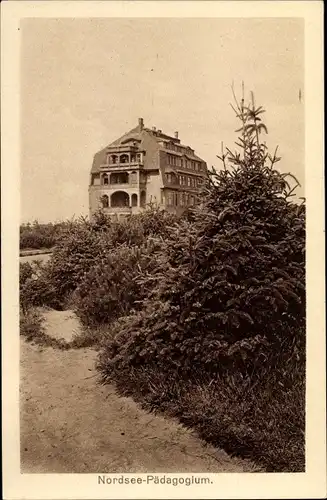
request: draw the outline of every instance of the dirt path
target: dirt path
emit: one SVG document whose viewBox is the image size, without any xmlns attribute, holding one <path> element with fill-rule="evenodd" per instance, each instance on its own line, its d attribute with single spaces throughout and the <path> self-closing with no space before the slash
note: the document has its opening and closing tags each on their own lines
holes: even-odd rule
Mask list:
<svg viewBox="0 0 327 500">
<path fill-rule="evenodd" d="M 98 384 L 94 364 L 96 353 L 90 349 L 62 351 L 34 346 L 21 340 L 21 472 L 26 473 L 82 473 L 101 472 L 105 473 L 130 472 L 236 472 L 254 471 L 254 467 L 248 462 L 229 457 L 225 452 L 206 445 L 188 430 L 173 420 L 150 414 L 139 408 L 132 399 L 119 397 L 112 386 L 103 387 Z M 72 326 L 76 327 L 76 320 L 70 312 L 59 313 L 50 311 L 46 313 L 49 334 L 53 333 L 68 340 L 72 332 Z"/>
</svg>

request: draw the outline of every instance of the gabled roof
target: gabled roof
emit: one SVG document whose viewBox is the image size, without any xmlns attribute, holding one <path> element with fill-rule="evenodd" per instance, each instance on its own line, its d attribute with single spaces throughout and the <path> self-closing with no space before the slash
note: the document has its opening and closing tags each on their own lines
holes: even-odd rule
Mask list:
<svg viewBox="0 0 327 500">
<path fill-rule="evenodd" d="M 100 170 L 100 166 L 106 163 L 106 155 L 108 151 L 108 148 L 123 146 L 131 140 L 135 141 L 142 151 L 142 143 L 146 140 L 146 144 L 152 143 L 158 150 L 173 154 L 177 156 L 185 156 L 190 159 L 204 162 L 204 160 L 197 156 L 191 148 L 180 143 L 180 139 L 165 134 L 160 130 L 153 130 L 144 127 L 142 119 L 139 119 L 139 124 L 135 127 L 102 149 L 94 155 L 91 173 L 98 173 Z M 161 144 L 163 141 L 174 143 L 179 147 L 183 148 L 184 152 L 178 152 L 174 150 L 169 150 Z M 155 146 L 156 142 L 158 146 Z"/>
<path fill-rule="evenodd" d="M 138 126 L 126 133 L 118 139 L 117 139 L 110 144 L 108 145 L 111 146 L 117 146 L 121 144 L 129 139 L 131 139 L 135 138 L 135 140 L 141 140 L 141 135 L 142 131 L 139 126 Z"/>
</svg>

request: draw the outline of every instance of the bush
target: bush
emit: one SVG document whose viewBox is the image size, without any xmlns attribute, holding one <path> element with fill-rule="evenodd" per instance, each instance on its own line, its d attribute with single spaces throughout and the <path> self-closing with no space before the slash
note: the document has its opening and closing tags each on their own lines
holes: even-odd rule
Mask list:
<svg viewBox="0 0 327 500">
<path fill-rule="evenodd" d="M 57 242 L 61 235 L 65 230 L 67 223 L 63 222 L 54 224 L 50 223 L 45 224 L 41 224 L 36 221 L 32 224 L 22 224 L 20 227 L 20 249 L 42 249 L 44 248 L 49 249 L 53 247 Z"/>
<path fill-rule="evenodd" d="M 177 220 L 176 216 L 154 208 L 150 208 L 141 214 L 132 216 L 121 222 L 112 222 L 110 218 L 100 211 L 95 215 L 91 221 L 81 218 L 74 222 L 62 223 L 60 235 L 53 250 L 51 258 L 42 268 L 41 272 L 34 276 L 35 280 L 30 279 L 28 285 L 21 289 L 21 300 L 24 305 L 45 305 L 59 309 L 69 306 L 74 308 L 76 300 L 77 312 L 86 324 L 92 324 L 110 321 L 122 312 L 126 313 L 129 300 L 122 288 L 127 287 L 128 278 L 126 274 L 127 269 L 133 281 L 131 285 L 135 293 L 141 286 L 133 282 L 134 278 L 141 273 L 138 259 L 142 259 L 142 268 L 149 270 L 150 246 L 152 252 L 154 248 L 153 244 L 148 245 L 148 241 L 156 237 L 161 245 L 169 230 L 170 225 Z M 125 280 L 120 289 L 119 282 L 119 272 L 125 274 Z M 135 295 L 131 303 L 131 307 L 135 306 L 137 300 L 143 297 Z M 116 293 L 123 300 L 118 308 L 113 305 L 118 304 L 120 299 L 113 299 Z M 26 280 L 25 275 L 31 269 L 26 267 L 22 272 L 22 279 Z M 119 262 L 119 251 L 123 260 Z M 105 298 L 107 291 L 111 297 Z M 112 275 L 114 279 L 110 285 Z M 129 291 L 128 296 L 132 297 Z"/>
<path fill-rule="evenodd" d="M 67 301 L 70 295 L 82 281 L 98 256 L 106 250 L 101 240 L 101 233 L 95 231 L 86 223 L 81 222 L 74 225 L 70 230 L 57 244 L 50 259 L 45 267 L 44 278 L 55 291 L 58 298 L 63 305 Z"/>
<path fill-rule="evenodd" d="M 283 358 L 272 369 L 269 361 L 256 372 L 250 375 L 243 375 L 234 370 L 226 371 L 222 374 L 209 376 L 197 370 L 186 380 L 177 378 L 175 373 L 164 372 L 155 366 L 143 365 L 123 370 L 113 378 L 119 392 L 125 396 L 131 396 L 147 410 L 166 414 L 167 416 L 177 418 L 186 426 L 196 430 L 201 438 L 219 448 L 225 449 L 228 453 L 250 459 L 263 467 L 266 472 L 303 472 L 305 468 L 305 376 L 303 363 L 297 360 L 297 351 L 295 348 L 289 358 Z"/>
<path fill-rule="evenodd" d="M 45 271 L 45 266 L 39 261 L 35 260 L 32 264 L 28 262 L 20 263 L 20 305 L 25 313 L 30 307 L 47 306 L 60 309 L 61 304 L 56 295 L 56 291 L 52 285 L 47 279 Z"/>
<path fill-rule="evenodd" d="M 146 288 L 142 287 L 138 280 L 139 276 L 145 273 L 151 274 L 158 265 L 158 261 L 155 257 L 155 245 L 151 240 L 146 244 L 138 247 L 122 245 L 97 259 L 78 287 L 74 296 L 75 311 L 85 325 L 95 325 L 112 322 L 116 318 L 127 314 L 133 309 L 138 309 L 147 292 Z"/>
<path fill-rule="evenodd" d="M 80 286 L 78 311 L 87 323 L 86 313 L 91 312 L 91 306 L 87 306 L 87 294 L 92 301 L 91 295 L 87 293 L 86 282 L 93 288 L 92 276 L 96 276 L 97 284 L 100 288 L 97 294 L 98 299 L 110 280 L 113 264 L 110 264 L 112 258 L 124 273 L 124 263 L 129 270 L 130 266 L 126 252 L 128 252 L 127 248 L 121 250 L 124 254 L 122 263 L 118 264 L 117 248 L 122 246 L 131 247 L 142 246 L 154 234 L 159 238 L 164 238 L 167 231 L 168 223 L 174 221 L 176 217 L 155 209 L 150 209 L 139 215 L 133 216 L 124 221 L 117 223 L 111 222 L 110 218 L 100 212 L 96 214 L 91 222 L 81 219 L 68 227 L 62 234 L 54 249 L 50 260 L 44 268 L 43 281 L 48 284 L 49 290 L 54 290 L 58 302 L 63 307 L 69 301 L 76 289 Z M 131 250 L 129 254 L 136 266 L 136 261 L 132 254 L 136 250 Z M 106 271 L 101 271 L 101 266 L 106 266 Z M 116 283 L 118 283 L 118 276 L 116 272 Z M 89 319 L 93 321 L 95 314 Z M 106 277 L 106 272 L 110 273 Z M 99 311 L 100 304 L 97 305 Z M 81 312 L 85 309 L 85 314 Z M 103 314 L 109 316 L 104 311 Z M 102 317 L 99 321 L 103 321 Z"/>
<path fill-rule="evenodd" d="M 40 313 L 37 309 L 30 309 L 27 311 L 22 311 L 21 309 L 20 316 L 20 334 L 24 336 L 29 342 L 44 335 L 44 322 L 42 317 Z"/>
</svg>

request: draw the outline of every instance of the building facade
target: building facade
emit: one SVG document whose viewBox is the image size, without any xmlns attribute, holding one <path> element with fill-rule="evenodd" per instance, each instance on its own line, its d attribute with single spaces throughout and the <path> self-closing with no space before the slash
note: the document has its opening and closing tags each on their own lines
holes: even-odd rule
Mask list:
<svg viewBox="0 0 327 500">
<path fill-rule="evenodd" d="M 179 214 L 196 203 L 198 193 L 207 175 L 207 166 L 204 160 L 198 157 L 192 148 L 182 144 L 176 131 L 173 137 L 165 134 L 155 128 L 149 129 L 144 126 L 143 119 L 139 117 L 139 122 L 137 126 L 102 150 L 95 154 L 91 171 L 89 189 L 89 206 L 90 216 L 100 209 L 114 218 L 119 219 L 141 211 L 147 206 L 151 204 Z"/>
</svg>

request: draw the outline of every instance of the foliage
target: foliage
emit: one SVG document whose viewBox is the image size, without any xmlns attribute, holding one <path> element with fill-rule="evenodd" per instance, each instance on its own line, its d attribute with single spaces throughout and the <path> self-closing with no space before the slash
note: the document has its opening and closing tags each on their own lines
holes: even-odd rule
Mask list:
<svg viewBox="0 0 327 500">
<path fill-rule="evenodd" d="M 48 335 L 46 332 L 44 324 L 44 319 L 41 312 L 38 308 L 30 307 L 26 310 L 20 310 L 20 335 L 24 337 L 27 342 L 32 342 L 37 345 L 42 346 L 51 347 L 63 350 L 66 350 L 70 348 L 70 344 L 63 339 L 57 339 Z"/>
<path fill-rule="evenodd" d="M 36 259 L 32 264 L 28 262 L 20 263 L 20 274 L 19 278 L 20 288 L 20 305 L 25 313 L 30 307 L 47 306 L 60 309 L 61 304 L 56 295 L 56 291 L 52 285 L 48 280 L 45 273 L 45 267 Z"/>
<path fill-rule="evenodd" d="M 133 309 L 138 309 L 142 300 L 146 295 L 146 290 L 137 279 L 144 273 L 151 274 L 158 264 L 156 257 L 156 245 L 153 240 L 149 240 L 141 246 L 130 246 L 123 244 L 96 259 L 93 265 L 77 288 L 74 297 L 75 311 L 85 325 L 97 325 L 103 323 L 109 323 L 119 317 L 127 314 Z"/>
<path fill-rule="evenodd" d="M 20 225 L 20 249 L 41 249 L 45 248 L 49 249 L 54 247 L 61 235 L 66 229 L 66 227 L 69 223 L 66 222 L 42 224 L 35 220 L 32 224 L 29 223 Z"/>
<path fill-rule="evenodd" d="M 140 283 L 145 287 L 151 281 L 151 291 L 140 313 L 132 316 L 113 342 L 109 343 L 102 357 L 102 369 L 104 373 L 142 364 L 155 364 L 163 370 L 175 370 L 180 376 L 196 370 L 207 370 L 214 373 L 232 366 L 242 371 L 252 370 L 266 361 L 271 352 L 279 353 L 283 342 L 285 350 L 295 339 L 304 350 L 305 300 L 305 209 L 290 200 L 294 190 L 288 181 L 294 177 L 280 172 L 274 167 L 279 157 L 270 155 L 264 143 L 260 143 L 260 133 L 266 129 L 259 118 L 263 110 L 252 104 L 244 106 L 244 98 L 235 110 L 242 124 L 242 134 L 237 143 L 241 151 L 226 150 L 221 157 L 224 167 L 220 172 L 211 172 L 209 184 L 202 196 L 201 205 L 193 210 L 193 223 L 184 220 L 170 229 L 170 234 L 162 244 L 169 265 L 162 266 L 150 276 L 141 276 Z"/>
<path fill-rule="evenodd" d="M 243 375 L 237 370 L 225 370 L 222 374 L 208 375 L 196 369 L 187 380 L 176 377 L 176 373 L 165 371 L 156 366 L 142 365 L 122 370 L 118 375 L 110 373 L 120 395 L 129 396 L 141 403 L 144 409 L 176 418 L 185 425 L 196 431 L 201 438 L 217 447 L 222 448 L 231 454 L 250 459 L 264 468 L 268 472 L 303 472 L 305 468 L 305 381 L 304 364 L 298 357 L 298 349 L 294 345 L 287 356 L 280 359 L 269 359 L 253 373 Z"/>
<path fill-rule="evenodd" d="M 27 281 L 33 277 L 34 271 L 32 265 L 28 262 L 23 262 L 25 263 L 20 263 L 20 267 L 19 280 L 20 287 L 22 287 Z"/>
<path fill-rule="evenodd" d="M 27 304 L 34 305 L 46 305 L 59 309 L 66 307 L 72 297 L 78 301 L 77 309 L 86 324 L 92 322 L 102 323 L 106 317 L 109 322 L 108 309 L 101 310 L 101 300 L 106 308 L 111 299 L 104 299 L 107 289 L 109 294 L 119 293 L 121 298 L 125 294 L 119 292 L 119 277 L 118 266 L 122 273 L 130 272 L 132 266 L 136 265 L 130 277 L 140 274 L 137 260 L 141 255 L 146 254 L 142 260 L 145 264 L 150 259 L 149 252 L 149 240 L 155 236 L 160 244 L 166 236 L 170 226 L 177 220 L 175 216 L 152 207 L 141 214 L 132 216 L 122 222 L 114 222 L 102 212 L 97 212 L 91 222 L 84 218 L 66 223 L 55 246 L 50 261 L 42 268 L 35 281 L 29 280 L 29 286 L 22 288 L 21 300 Z M 115 310 L 115 318 L 119 311 L 126 312 L 126 304 Z M 115 278 L 112 284 L 115 290 L 110 291 L 111 275 L 114 271 Z M 119 263 L 119 252 L 121 252 L 123 261 Z M 141 251 L 136 251 L 134 247 L 140 247 Z M 115 262 L 116 272 L 111 262 Z M 79 293 L 74 294 L 80 285 Z M 137 300 L 136 295 L 131 305 Z M 97 304 L 93 312 L 91 308 Z M 95 275 L 96 282 L 92 282 Z M 133 264 L 129 263 L 129 257 Z M 123 283 L 122 288 L 127 285 Z"/>
</svg>

